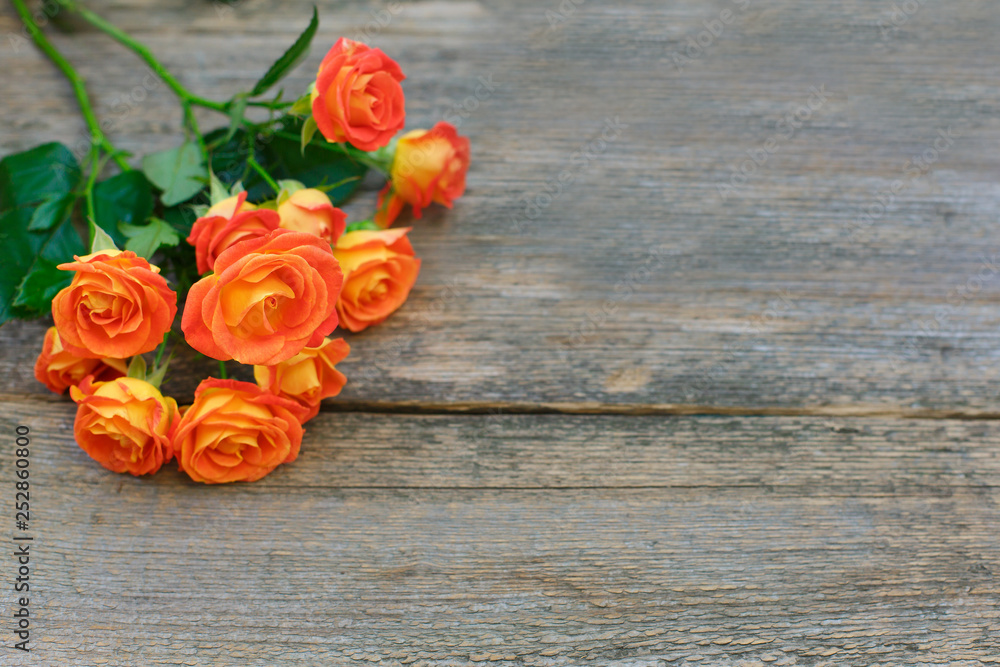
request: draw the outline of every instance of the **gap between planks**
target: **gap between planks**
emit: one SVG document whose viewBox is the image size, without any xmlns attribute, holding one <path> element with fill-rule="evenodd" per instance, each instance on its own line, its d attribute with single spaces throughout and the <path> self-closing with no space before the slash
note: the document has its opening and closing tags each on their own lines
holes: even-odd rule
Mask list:
<svg viewBox="0 0 1000 667">
<path fill-rule="evenodd" d="M 321 411 L 333 413 L 366 413 L 432 415 L 462 414 L 475 415 L 548 415 L 677 416 L 807 417 L 904 419 L 909 420 L 952 420 L 983 421 L 1000 420 L 1000 410 L 905 408 L 894 406 L 859 404 L 795 407 L 722 406 L 691 404 L 644 404 L 576 402 L 459 401 L 455 402 L 431 401 L 366 401 L 347 400 L 323 403 Z M 55 396 L 10 394 L 0 393 L 0 402 L 15 403 L 60 403 L 65 399 Z"/>
</svg>

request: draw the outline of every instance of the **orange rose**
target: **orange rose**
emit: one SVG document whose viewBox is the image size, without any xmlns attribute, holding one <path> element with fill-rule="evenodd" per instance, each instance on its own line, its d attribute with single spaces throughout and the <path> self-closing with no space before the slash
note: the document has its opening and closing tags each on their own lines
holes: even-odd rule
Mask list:
<svg viewBox="0 0 1000 667">
<path fill-rule="evenodd" d="M 435 202 L 451 208 L 453 200 L 464 194 L 466 173 L 470 162 L 470 144 L 467 138 L 458 135 L 454 126 L 445 122 L 440 122 L 430 130 L 414 130 L 400 137 L 390 171 L 390 182 L 380 194 L 375 221 L 381 227 L 388 227 L 396 219 L 404 204 L 412 204 L 414 216 L 419 219 L 422 215 L 422 209 Z"/>
<path fill-rule="evenodd" d="M 321 62 L 312 95 L 312 114 L 319 130 L 329 142 L 349 142 L 362 151 L 372 151 L 385 146 L 404 125 L 405 117 L 404 95 L 400 83 L 405 77 L 397 64 L 380 50 L 345 38 L 340 38 Z"/>
<path fill-rule="evenodd" d="M 219 255 L 226 249 L 243 240 L 264 236 L 279 227 L 279 214 L 272 210 L 260 209 L 246 202 L 246 191 L 217 203 L 210 208 L 205 215 L 197 219 L 193 225 L 187 242 L 195 247 L 198 273 L 205 273 L 212 270 Z"/>
<path fill-rule="evenodd" d="M 335 365 L 348 356 L 351 347 L 341 338 L 333 340 L 326 338 L 320 346 L 304 348 L 301 352 L 285 362 L 272 366 L 254 366 L 254 376 L 259 386 L 266 391 L 293 400 L 303 406 L 307 411 L 302 421 L 308 421 L 318 413 L 321 400 L 339 394 L 346 382 L 346 377 L 336 369 Z"/>
<path fill-rule="evenodd" d="M 302 189 L 291 194 L 289 198 L 279 205 L 277 211 L 280 218 L 280 228 L 312 234 L 320 237 L 332 244 L 343 234 L 346 226 L 346 213 L 335 207 L 325 193 L 316 189 Z"/>
<path fill-rule="evenodd" d="M 158 268 L 130 251 L 105 250 L 78 258 L 75 262 L 58 265 L 59 269 L 76 272 L 70 285 L 59 292 L 52 303 L 52 312 L 64 350 L 82 358 L 111 358 L 122 359 L 150 351 L 157 347 L 170 327 L 177 310 L 177 294 L 170 289 Z"/>
<path fill-rule="evenodd" d="M 266 236 L 241 242 L 223 252 L 216 261 L 215 272 L 190 287 L 182 319 L 182 328 L 188 342 L 194 349 L 216 359 L 224 360 L 232 358 L 244 364 L 273 365 L 289 359 L 308 345 L 317 345 L 337 327 L 336 301 L 344 278 L 329 244 L 314 235 L 278 229 Z"/>
<path fill-rule="evenodd" d="M 299 452 L 303 431 L 295 412 L 302 409 L 293 401 L 270 394 L 251 383 L 232 380 L 206 379 L 197 388 L 193 405 L 187 408 L 175 429 L 174 442 L 180 468 L 196 482 L 221 483 L 240 481 L 255 481 L 265 476 L 280 464 L 294 461 Z"/>
<path fill-rule="evenodd" d="M 69 387 L 78 385 L 87 376 L 92 374 L 95 381 L 106 381 L 125 376 L 128 372 L 124 360 L 107 358 L 103 359 L 86 359 L 78 357 L 64 349 L 55 327 L 49 327 L 44 338 L 42 351 L 37 360 L 34 369 L 35 378 L 54 393 L 61 394 Z"/>
<path fill-rule="evenodd" d="M 104 467 L 115 472 L 126 472 L 136 475 L 151 474 L 172 458 L 174 452 L 170 437 L 172 426 L 178 411 L 175 400 L 162 395 L 160 391 L 144 380 L 125 377 L 106 382 L 93 383 L 91 377 L 87 377 L 79 385 L 70 388 L 71 397 L 79 405 L 74 426 L 76 441 L 83 450 Z"/>
<path fill-rule="evenodd" d="M 391 230 L 349 232 L 340 237 L 333 251 L 344 272 L 344 288 L 336 305 L 343 326 L 354 332 L 358 332 L 383 321 L 405 302 L 419 272 L 420 260 L 414 257 L 414 251 L 406 235 L 411 228 L 402 228 Z"/>
</svg>

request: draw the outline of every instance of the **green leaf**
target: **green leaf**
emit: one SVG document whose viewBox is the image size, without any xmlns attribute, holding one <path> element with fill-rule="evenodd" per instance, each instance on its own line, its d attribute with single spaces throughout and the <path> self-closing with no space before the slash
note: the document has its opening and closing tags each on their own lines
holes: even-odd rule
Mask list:
<svg viewBox="0 0 1000 667">
<path fill-rule="evenodd" d="M 151 218 L 148 224 L 141 226 L 136 226 L 124 224 L 119 225 L 122 232 L 128 239 L 124 249 L 132 251 L 148 260 L 162 246 L 176 246 L 180 240 L 180 236 L 170 223 L 157 218 Z"/>
<path fill-rule="evenodd" d="M 306 147 L 310 143 L 318 128 L 316 121 L 311 115 L 304 121 L 301 132 L 301 140 L 300 151 L 304 156 Z"/>
<path fill-rule="evenodd" d="M 304 121 L 290 117 L 282 127 L 261 150 L 257 159 L 276 180 L 291 179 L 299 181 L 310 189 L 334 183 L 339 185 L 327 193 L 335 206 L 346 200 L 356 189 L 367 172 L 367 167 L 344 152 L 339 145 L 326 142 L 318 142 L 310 145 L 310 149 L 304 156 L 301 151 L 300 138 Z M 259 199 L 255 182 L 247 182 L 250 202 Z"/>
<path fill-rule="evenodd" d="M 105 230 L 98 226 L 91 220 L 89 223 L 89 227 L 91 239 L 90 248 L 90 253 L 94 253 L 106 250 L 120 250 L 113 239 Z"/>
<path fill-rule="evenodd" d="M 230 124 L 229 129 L 225 137 L 225 141 L 229 141 L 241 127 L 246 109 L 248 104 L 248 98 L 246 94 L 242 94 L 234 97 L 232 101 L 232 105 L 229 112 Z"/>
<path fill-rule="evenodd" d="M 126 238 L 119 230 L 119 223 L 134 224 L 143 224 L 152 214 L 154 203 L 152 185 L 140 171 L 128 171 L 116 175 L 97 184 L 94 189 L 94 201 L 95 223 L 111 236 L 118 248 L 125 246 Z"/>
<path fill-rule="evenodd" d="M 27 151 L 7 156 L 0 163 L 0 211 L 27 206 L 34 206 L 54 195 L 64 195 L 73 190 L 80 181 L 81 172 L 76 160 L 67 147 L 57 142 L 41 145 Z"/>
<path fill-rule="evenodd" d="M 236 132 L 229 140 L 224 140 L 228 130 L 220 128 L 207 133 L 204 138 L 207 145 L 214 146 L 210 151 L 211 170 L 224 185 L 230 186 L 246 178 L 248 174 L 247 157 L 252 153 L 251 142 L 251 137 L 247 131 L 242 129 Z"/>
<path fill-rule="evenodd" d="M 18 308 L 34 311 L 44 314 L 50 308 L 52 300 L 60 290 L 70 284 L 72 277 L 72 272 L 57 269 L 57 263 L 44 258 L 38 258 L 31 272 L 27 274 L 19 286 L 13 305 Z"/>
<path fill-rule="evenodd" d="M 276 133 L 256 139 L 242 129 L 228 142 L 223 142 L 226 131 L 223 127 L 205 135 L 206 144 L 217 145 L 211 152 L 212 170 L 225 185 L 242 181 L 248 193 L 248 201 L 257 202 L 273 191 L 254 170 L 247 168 L 247 156 L 253 155 L 275 180 L 293 179 L 311 188 L 334 186 L 327 192 L 334 204 L 339 205 L 355 191 L 367 171 L 367 167 L 345 153 L 339 145 L 322 142 L 313 143 L 305 157 L 301 152 L 300 139 L 303 120 L 287 116 Z"/>
<path fill-rule="evenodd" d="M 231 196 L 228 189 L 226 187 L 219 179 L 214 172 L 210 170 L 210 200 L 213 205 L 218 203 L 226 199 Z"/>
<path fill-rule="evenodd" d="M 292 45 L 268 70 L 255 85 L 250 94 L 252 98 L 265 92 L 285 76 L 307 56 L 311 42 L 318 28 L 319 22 L 317 10 L 314 5 L 313 15 L 308 26 Z"/>
<path fill-rule="evenodd" d="M 380 230 L 381 228 L 370 219 L 365 220 L 357 221 L 347 225 L 345 232 L 373 230 Z"/>
<path fill-rule="evenodd" d="M 307 93 L 295 101 L 293 105 L 289 109 L 290 114 L 298 116 L 306 116 L 311 115 L 312 109 L 312 97 L 311 92 L 307 92 Z"/>
<path fill-rule="evenodd" d="M 134 378 L 142 380 L 146 380 L 147 365 L 145 359 L 140 355 L 135 355 L 131 360 L 127 370 L 127 377 Z"/>
<path fill-rule="evenodd" d="M 47 231 L 57 224 L 64 221 L 70 214 L 78 197 L 73 193 L 67 194 L 52 194 L 34 209 L 28 228 L 29 231 Z"/>
<path fill-rule="evenodd" d="M 207 167 L 202 162 L 201 155 L 198 145 L 192 142 L 187 142 L 180 147 L 147 155 L 142 159 L 143 170 L 151 182 L 163 191 L 161 199 L 165 206 L 170 206 L 186 201 L 201 191 L 208 179 Z"/>
<path fill-rule="evenodd" d="M 154 366 L 151 372 L 147 371 L 146 381 L 158 389 L 159 389 L 164 379 L 170 363 L 175 353 L 171 352 L 166 359 L 161 362 L 158 366 Z"/>
<path fill-rule="evenodd" d="M 69 149 L 59 143 L 39 146 L 27 151 L 7 156 L 0 161 L 0 245 L 3 249 L 3 259 L 0 263 L 0 323 L 14 317 L 26 318 L 44 315 L 50 307 L 51 296 L 68 283 L 72 274 L 54 269 L 57 264 L 72 261 L 74 255 L 85 254 L 85 247 L 71 220 L 68 209 L 65 216 L 48 224 L 44 221 L 49 213 L 36 214 L 39 205 L 68 196 L 79 186 L 81 170 Z M 35 221 L 35 230 L 28 229 Z"/>
<path fill-rule="evenodd" d="M 164 210 L 163 215 L 163 219 L 170 224 L 173 229 L 178 232 L 181 237 L 186 238 L 190 233 L 192 227 L 198 215 L 192 207 L 188 206 L 176 206 Z"/>
</svg>

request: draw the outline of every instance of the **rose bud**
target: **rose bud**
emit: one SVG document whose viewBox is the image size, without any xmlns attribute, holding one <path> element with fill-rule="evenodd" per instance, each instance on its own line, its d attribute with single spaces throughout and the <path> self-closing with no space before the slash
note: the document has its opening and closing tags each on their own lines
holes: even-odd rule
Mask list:
<svg viewBox="0 0 1000 667">
<path fill-rule="evenodd" d="M 247 365 L 274 365 L 291 358 L 308 345 L 317 346 L 336 328 L 338 321 L 336 303 L 343 281 L 342 272 L 329 244 L 315 235 L 278 229 L 266 236 L 240 242 L 222 253 L 217 260 L 214 273 L 201 279 L 190 288 L 182 318 L 182 327 L 186 340 L 196 350 L 218 360 L 234 359 Z"/>
<path fill-rule="evenodd" d="M 290 359 L 274 366 L 254 366 L 255 380 L 262 389 L 279 396 L 293 400 L 305 408 L 307 412 L 301 422 L 309 421 L 318 413 L 321 400 L 338 395 L 346 383 L 346 377 L 334 367 L 348 356 L 351 347 L 341 338 L 333 340 L 326 338 L 319 347 L 307 347 Z"/>
<path fill-rule="evenodd" d="M 414 251 L 406 236 L 410 227 L 390 230 L 349 232 L 340 237 L 334 251 L 344 273 L 344 287 L 336 306 L 343 326 L 353 332 L 358 332 L 383 321 L 405 302 L 419 272 L 420 260 L 414 257 Z"/>
<path fill-rule="evenodd" d="M 454 200 L 464 193 L 466 175 L 470 161 L 470 144 L 468 139 L 457 134 L 456 129 L 450 123 L 440 122 L 430 130 L 414 130 L 400 137 L 390 171 L 390 182 L 379 195 L 378 210 L 373 220 L 381 227 L 388 227 L 396 219 L 405 203 L 412 205 L 414 217 L 419 219 L 422 215 L 422 209 L 435 202 L 450 208 Z"/>
<path fill-rule="evenodd" d="M 293 193 L 278 206 L 277 212 L 280 219 L 280 228 L 312 234 L 322 238 L 332 245 L 343 234 L 346 227 L 346 213 L 335 207 L 325 193 L 316 189 L 302 189 Z"/>
<path fill-rule="evenodd" d="M 201 382 L 195 393 L 194 403 L 186 410 L 174 430 L 174 443 L 180 469 L 195 481 L 204 483 L 249 482 L 262 478 L 280 464 L 294 461 L 299 452 L 303 431 L 297 415 L 303 409 L 294 402 L 264 391 L 255 384 L 232 380 L 207 379 Z"/>
<path fill-rule="evenodd" d="M 397 63 L 378 49 L 341 37 L 324 58 L 320 66 L 312 95 L 312 114 L 318 129 L 329 142 L 348 142 L 362 151 L 372 151 L 385 146 L 404 125 L 405 117 L 404 95 L 400 83 L 405 77 Z"/>
<path fill-rule="evenodd" d="M 79 385 L 70 388 L 71 397 L 79 405 L 74 425 L 75 440 L 83 450 L 104 467 L 114 472 L 127 472 L 135 476 L 154 473 L 174 456 L 170 436 L 172 425 L 178 412 L 177 405 L 173 398 L 165 397 L 154 386 L 143 380 L 125 377 L 106 382 L 94 383 L 89 375 Z"/>
<path fill-rule="evenodd" d="M 279 226 L 279 216 L 277 212 L 267 209 L 259 209 L 252 204 L 246 202 L 246 192 L 242 192 L 237 195 L 225 199 L 212 206 L 204 216 L 198 218 L 193 225 L 187 242 L 195 247 L 197 269 L 201 274 L 213 270 L 217 258 L 222 252 L 238 242 L 267 235 Z"/>
<path fill-rule="evenodd" d="M 159 273 L 160 269 L 130 251 L 105 250 L 82 257 L 77 257 L 75 262 L 58 265 L 59 269 L 76 272 L 70 285 L 59 292 L 52 302 L 52 313 L 64 350 L 82 358 L 107 358 L 122 359 L 150 351 L 157 347 L 170 327 L 177 310 L 177 296 Z"/>
<path fill-rule="evenodd" d="M 108 358 L 101 359 L 81 358 L 65 350 L 55 327 L 49 327 L 44 338 L 42 351 L 37 360 L 34 369 L 35 378 L 54 393 L 61 394 L 69 387 L 78 385 L 86 376 L 92 375 L 94 381 L 106 381 L 126 376 L 127 366 L 124 360 Z"/>
</svg>

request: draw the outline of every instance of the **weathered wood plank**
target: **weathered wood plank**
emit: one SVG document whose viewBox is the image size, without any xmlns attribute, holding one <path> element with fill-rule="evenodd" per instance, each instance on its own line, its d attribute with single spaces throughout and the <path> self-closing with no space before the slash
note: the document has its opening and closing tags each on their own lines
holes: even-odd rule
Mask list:
<svg viewBox="0 0 1000 667">
<path fill-rule="evenodd" d="M 415 225 L 414 242 L 424 261 L 420 284 L 406 308 L 380 329 L 356 337 L 344 399 L 401 402 L 668 404 L 774 407 L 881 405 L 890 408 L 993 410 L 997 380 L 1000 278 L 994 264 L 999 128 L 993 120 L 1000 105 L 992 64 L 1000 58 L 1000 17 L 987 2 L 921 3 L 915 15 L 892 23 L 893 5 L 879 0 L 804 5 L 793 0 L 744 2 L 582 3 L 551 31 L 545 14 L 560 7 L 524 1 L 492 5 L 467 2 L 406 3 L 371 39 L 405 63 L 410 126 L 426 126 L 477 92 L 478 77 L 492 75 L 497 87 L 460 124 L 475 149 L 468 194 L 453 212 L 436 211 Z M 230 13 L 211 3 L 132 1 L 98 7 L 146 41 L 195 91 L 223 96 L 248 85 L 302 26 L 298 12 L 273 2 L 241 3 Z M 129 55 L 92 32 L 57 38 L 61 48 L 82 65 L 103 116 L 115 119 L 110 133 L 124 146 L 142 153 L 177 141 L 178 117 L 167 89 L 158 86 L 127 111 L 117 106 L 146 76 Z M 35 50 L 4 45 L 2 151 L 10 151 L 49 139 L 76 140 L 81 128 L 66 85 Z M 723 202 L 717 188 L 783 128 L 782 118 L 809 102 L 812 87 L 826 86 L 827 98 L 736 191 Z M 363 3 L 326 4 L 318 46 L 363 27 L 377 7 Z M 3 328 L 2 392 L 39 391 L 12 371 L 31 354 L 19 348 L 20 333 Z M 736 12 L 724 31 L 679 71 L 673 57 L 726 9 Z M 594 145 L 591 159 L 578 155 L 616 115 L 626 126 L 619 137 Z M 306 85 L 319 52 L 288 83 L 288 91 Z M 567 169 L 571 181 L 549 200 L 546 186 Z M 926 169 L 907 170 L 907 161 L 926 152 L 934 158 Z M 898 180 L 902 186 L 883 213 L 878 200 Z M 0 32 L 15 28 L 9 8 L 1 9 Z M 850 235 L 859 215 L 871 207 L 876 215 Z M 939 130 L 957 135 L 934 155 Z M 351 211 L 359 215 L 371 204 L 371 189 Z M 198 377 L 184 376 L 177 392 L 189 393 Z"/>
<path fill-rule="evenodd" d="M 844 418 L 567 416 L 563 415 L 395 415 L 356 413 L 322 413 L 307 425 L 300 463 L 282 468 L 254 486 L 275 491 L 298 487 L 357 488 L 412 488 L 479 489 L 759 487 L 791 494 L 948 494 L 961 487 L 989 491 L 1000 486 L 1000 423 L 992 421 L 918 420 Z M 34 462 L 89 486 L 104 484 L 106 479 L 126 480 L 94 465 L 76 445 L 72 432 L 75 407 L 67 398 L 57 404 L 30 400 L 0 403 L 0 426 L 11 432 L 21 418 L 45 444 Z"/>
<path fill-rule="evenodd" d="M 317 664 L 574 665 L 734 664 L 920 664 L 983 665 L 998 656 L 997 502 L 999 424 L 991 423 L 872 420 L 589 417 L 321 415 L 312 425 L 300 461 L 251 486 L 208 487 L 192 484 L 171 470 L 145 480 L 109 474 L 88 461 L 67 433 L 73 406 L 27 401 L 0 405 L 0 433 L 24 423 L 32 429 L 33 600 L 37 646 L 29 658 L 7 651 L 4 665 Z M 13 450 L 3 447 L 0 478 L 9 479 Z M 0 576 L 10 579 L 12 559 L 4 558 Z"/>
<path fill-rule="evenodd" d="M 109 485 L 59 499 L 44 516 L 65 516 L 62 535 L 41 530 L 37 544 L 38 645 L 30 661 L 14 656 L 9 664 L 79 664 L 81 658 L 118 665 L 201 664 L 351 664 L 382 660 L 387 664 L 459 665 L 660 664 L 703 659 L 709 664 L 745 663 L 982 665 L 997 658 L 996 511 L 982 495 L 962 493 L 947 499 L 782 499 L 759 492 L 652 491 L 472 492 L 291 490 L 280 499 L 240 489 L 137 496 Z"/>
</svg>

